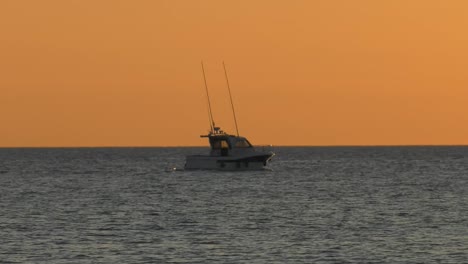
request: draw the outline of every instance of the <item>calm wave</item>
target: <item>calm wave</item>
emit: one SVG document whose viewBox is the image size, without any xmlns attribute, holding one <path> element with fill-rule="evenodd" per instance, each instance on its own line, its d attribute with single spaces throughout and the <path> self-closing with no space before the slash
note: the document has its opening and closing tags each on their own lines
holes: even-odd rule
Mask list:
<svg viewBox="0 0 468 264">
<path fill-rule="evenodd" d="M 203 148 L 98 148 L 66 149 L 0 149 L 0 262 L 5 263 L 467 263 L 468 256 L 468 147 L 316 147 L 302 148 L 284 147 L 275 149 L 277 154 L 271 163 L 272 171 L 248 172 L 165 171 L 169 167 L 183 168 L 184 155 L 204 152 Z"/>
</svg>

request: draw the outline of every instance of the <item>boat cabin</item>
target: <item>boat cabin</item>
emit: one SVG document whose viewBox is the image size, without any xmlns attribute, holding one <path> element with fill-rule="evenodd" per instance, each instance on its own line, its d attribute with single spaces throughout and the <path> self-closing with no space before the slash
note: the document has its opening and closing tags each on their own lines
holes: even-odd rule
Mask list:
<svg viewBox="0 0 468 264">
<path fill-rule="evenodd" d="M 211 134 L 203 137 L 209 137 L 209 141 L 211 148 L 210 156 L 230 156 L 234 152 L 239 152 L 249 150 L 253 150 L 253 146 L 247 139 L 243 137 L 226 134 Z"/>
</svg>

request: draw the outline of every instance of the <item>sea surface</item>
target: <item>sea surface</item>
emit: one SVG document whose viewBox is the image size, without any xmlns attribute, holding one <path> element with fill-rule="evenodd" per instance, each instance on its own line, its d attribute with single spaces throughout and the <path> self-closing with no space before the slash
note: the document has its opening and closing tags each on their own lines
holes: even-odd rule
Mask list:
<svg viewBox="0 0 468 264">
<path fill-rule="evenodd" d="M 172 171 L 170 167 L 183 168 L 185 154 L 205 153 L 207 148 L 126 148 L 0 149 L 0 263 L 274 263 L 468 263 L 468 147 L 432 147 L 278 147 L 270 170 L 249 172 Z"/>
</svg>

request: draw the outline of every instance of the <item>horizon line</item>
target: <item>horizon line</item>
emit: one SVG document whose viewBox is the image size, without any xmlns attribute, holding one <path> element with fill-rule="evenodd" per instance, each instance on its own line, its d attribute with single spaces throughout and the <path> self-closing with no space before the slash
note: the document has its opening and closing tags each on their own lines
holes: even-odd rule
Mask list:
<svg viewBox="0 0 468 264">
<path fill-rule="evenodd" d="M 152 146 L 148 145 L 116 145 L 110 146 L 104 145 L 100 146 L 98 145 L 94 146 L 90 145 L 88 146 L 0 146 L 0 149 L 38 149 L 42 148 L 47 149 L 54 149 L 89 148 L 153 148 L 179 148 L 204 147 L 208 148 L 210 146 L 204 145 L 156 145 Z M 254 145 L 254 148 L 269 147 L 331 147 L 395 147 L 468 147 L 468 144 L 378 144 L 360 145 L 356 144 L 342 145 L 277 145 L 265 144 L 263 145 Z"/>
</svg>

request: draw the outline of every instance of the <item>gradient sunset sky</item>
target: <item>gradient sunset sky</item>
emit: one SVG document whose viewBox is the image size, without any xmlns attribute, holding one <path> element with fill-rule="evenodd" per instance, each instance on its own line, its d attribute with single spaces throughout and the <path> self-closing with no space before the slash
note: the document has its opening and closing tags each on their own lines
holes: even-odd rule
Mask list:
<svg viewBox="0 0 468 264">
<path fill-rule="evenodd" d="M 256 144 L 291 145 L 409 145 L 468 144 L 468 1 L 410 0 L 340 0 L 294 0 L 290 1 L 256 0 L 227 1 L 157 0 L 120 1 L 116 0 L 1 0 L 0 8 L 0 147 L 31 146 L 177 146 L 206 145 L 206 140 L 198 137 L 209 129 L 206 100 L 200 62 L 204 61 L 215 121 L 227 132 L 235 132 L 221 61 L 226 62 L 238 118 L 240 133 Z"/>
</svg>

